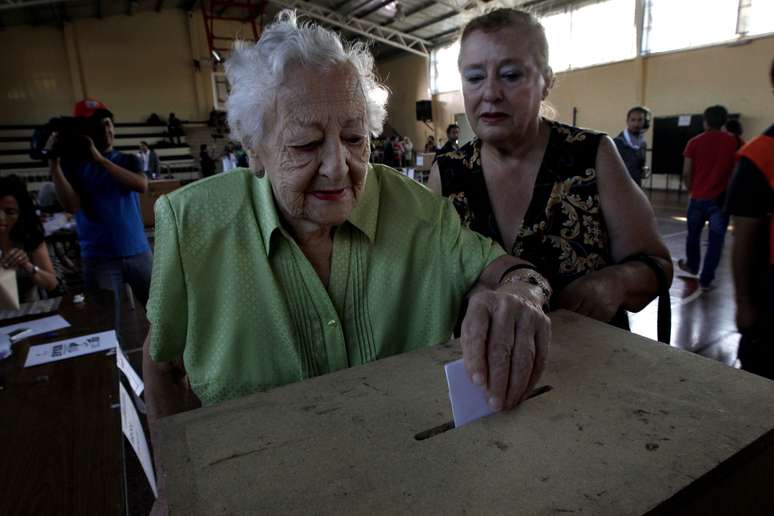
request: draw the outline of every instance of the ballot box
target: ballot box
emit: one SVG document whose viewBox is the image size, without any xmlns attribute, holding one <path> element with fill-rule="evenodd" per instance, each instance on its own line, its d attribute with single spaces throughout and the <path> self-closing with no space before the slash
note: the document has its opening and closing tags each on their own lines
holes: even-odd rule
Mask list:
<svg viewBox="0 0 774 516">
<path fill-rule="evenodd" d="M 526 514 L 636 515 L 641 514 L 774 514 L 774 494 L 769 484 L 774 468 L 774 382 L 565 311 L 553 314 L 553 336 L 548 368 L 538 385 L 543 393 L 529 399 L 515 410 L 496 414 L 458 428 L 450 428 L 451 412 L 442 364 L 461 357 L 460 344 L 453 342 L 397 356 L 214 406 L 161 419 L 159 450 L 171 514 Z"/>
</svg>

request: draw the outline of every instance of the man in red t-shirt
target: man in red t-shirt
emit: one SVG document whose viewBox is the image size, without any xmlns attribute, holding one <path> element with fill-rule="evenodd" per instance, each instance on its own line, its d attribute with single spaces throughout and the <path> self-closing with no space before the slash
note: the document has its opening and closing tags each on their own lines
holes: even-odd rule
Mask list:
<svg viewBox="0 0 774 516">
<path fill-rule="evenodd" d="M 690 192 L 690 200 L 687 217 L 686 259 L 679 260 L 678 265 L 682 270 L 695 276 L 699 271 L 701 234 L 706 222 L 709 221 L 709 238 L 708 247 L 699 278 L 700 287 L 705 290 L 710 288 L 721 256 L 728 222 L 728 216 L 723 209 L 726 191 L 734 165 L 737 143 L 734 137 L 721 130 L 727 119 L 727 110 L 722 106 L 711 106 L 704 111 L 704 132 L 689 141 L 684 151 L 683 177 Z"/>
</svg>

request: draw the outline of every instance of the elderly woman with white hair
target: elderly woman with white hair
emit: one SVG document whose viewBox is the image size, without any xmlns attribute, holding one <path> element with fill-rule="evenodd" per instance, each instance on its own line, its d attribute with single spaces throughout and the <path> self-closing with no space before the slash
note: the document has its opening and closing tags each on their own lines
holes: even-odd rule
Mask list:
<svg viewBox="0 0 774 516">
<path fill-rule="evenodd" d="M 380 132 L 385 114 L 386 92 L 374 79 L 372 58 L 361 44 L 344 46 L 335 33 L 312 24 L 298 25 L 293 12 L 283 12 L 254 45 L 238 44 L 225 69 L 232 88 L 227 108 L 232 133 L 251 153 L 253 167 L 202 180 L 161 198 L 156 203 L 156 248 L 148 314 L 152 326 L 145 344 L 144 374 L 150 419 L 256 392 L 448 340 L 466 296 L 469 305 L 462 327 L 464 359 L 472 380 L 487 389 L 493 409 L 512 408 L 525 398 L 544 367 L 551 325 L 542 309 L 551 293 L 542 285 L 533 283 L 519 260 L 509 256 L 491 240 L 463 228 L 452 204 L 385 166 L 369 164 L 369 137 Z"/>
</svg>

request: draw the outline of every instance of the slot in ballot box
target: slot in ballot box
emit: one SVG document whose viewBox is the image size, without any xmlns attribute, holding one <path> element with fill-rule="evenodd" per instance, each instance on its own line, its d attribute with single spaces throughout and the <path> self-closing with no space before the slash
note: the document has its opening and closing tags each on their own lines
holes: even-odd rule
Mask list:
<svg viewBox="0 0 774 516">
<path fill-rule="evenodd" d="M 774 470 L 774 382 L 565 311 L 553 313 L 553 337 L 547 370 L 538 385 L 552 389 L 526 401 L 520 407 L 447 431 L 451 414 L 442 364 L 461 357 L 460 345 L 454 341 L 160 420 L 160 452 L 171 514 L 588 514 L 592 515 L 679 514 L 774 514 L 774 493 L 768 484 Z"/>
</svg>

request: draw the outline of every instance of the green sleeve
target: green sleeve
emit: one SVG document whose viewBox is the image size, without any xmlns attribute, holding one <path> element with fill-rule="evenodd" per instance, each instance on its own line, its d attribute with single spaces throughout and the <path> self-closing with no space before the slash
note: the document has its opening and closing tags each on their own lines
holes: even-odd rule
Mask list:
<svg viewBox="0 0 774 516">
<path fill-rule="evenodd" d="M 161 196 L 155 204 L 155 239 L 154 258 L 149 300 L 147 311 L 152 330 L 150 346 L 150 356 L 157 361 L 167 361 L 180 357 L 183 353 L 186 343 L 188 315 L 187 310 L 187 297 L 184 274 L 179 245 L 177 225 L 174 212 L 167 196 Z"/>
<path fill-rule="evenodd" d="M 501 256 L 506 254 L 502 247 L 491 239 L 463 226 L 456 210 L 448 199 L 444 199 L 441 211 L 441 252 L 446 254 L 451 259 L 452 277 L 461 282 L 461 288 L 466 292 L 471 289 L 488 265 Z"/>
</svg>

